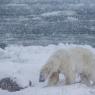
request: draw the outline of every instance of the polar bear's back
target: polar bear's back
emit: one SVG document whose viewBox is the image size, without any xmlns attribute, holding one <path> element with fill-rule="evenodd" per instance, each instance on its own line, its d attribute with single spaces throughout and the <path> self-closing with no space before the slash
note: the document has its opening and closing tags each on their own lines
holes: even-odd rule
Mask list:
<svg viewBox="0 0 95 95">
<path fill-rule="evenodd" d="M 50 59 L 54 59 L 52 60 L 57 59 L 62 60 L 63 59 L 67 59 L 65 60 L 72 58 L 73 58 L 74 61 L 76 58 L 81 58 L 86 59 L 87 56 L 87 59 L 92 59 L 90 60 L 95 59 L 95 55 L 90 49 L 82 47 L 73 47 L 71 48 L 63 49 L 65 48 L 61 49 L 60 49 L 53 53 L 49 58 Z"/>
<path fill-rule="evenodd" d="M 65 56 L 65 60 L 67 57 L 69 60 L 70 56 L 72 58 L 74 59 L 77 58 L 88 59 L 92 59 L 90 60 L 95 59 L 95 55 L 90 49 L 82 47 L 71 47 L 73 48 L 61 49 L 57 50 L 51 57 L 54 57 L 55 59 L 55 57 L 64 59 Z M 74 57 L 75 58 L 73 58 L 73 57 Z"/>
<path fill-rule="evenodd" d="M 94 65 L 95 60 L 95 55 L 90 49 L 81 47 L 75 47 L 77 48 L 73 48 L 69 50 L 70 55 L 71 53 L 71 58 L 72 56 L 74 60 L 77 59 L 77 61 L 80 61 L 78 62 L 82 61 L 84 63 L 88 63 L 89 64 L 93 63 Z M 93 60 L 94 62 L 92 62 Z"/>
<path fill-rule="evenodd" d="M 53 63 L 55 64 L 55 62 L 57 67 L 57 64 L 60 64 L 61 68 L 63 66 L 68 66 L 69 67 L 70 66 L 71 68 L 71 65 L 75 66 L 75 69 L 77 65 L 78 68 L 84 69 L 85 67 L 87 70 L 90 66 L 90 68 L 93 67 L 91 68 L 95 67 L 95 55 L 90 49 L 82 47 L 71 47 L 73 48 L 61 49 L 57 50 L 50 58 L 49 61 L 52 61 L 50 63 L 54 62 Z M 84 68 L 82 68 L 83 66 Z"/>
</svg>

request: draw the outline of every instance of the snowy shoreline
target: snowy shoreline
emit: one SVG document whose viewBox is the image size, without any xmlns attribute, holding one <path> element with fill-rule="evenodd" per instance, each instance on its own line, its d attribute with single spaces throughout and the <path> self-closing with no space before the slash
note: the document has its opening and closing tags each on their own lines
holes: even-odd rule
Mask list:
<svg viewBox="0 0 95 95">
<path fill-rule="evenodd" d="M 20 91 L 16 92 L 9 92 L 5 90 L 1 90 L 0 88 L 0 95 L 94 95 L 95 93 L 95 92 L 94 88 L 90 88 L 85 86 L 86 85 L 78 84 L 68 86 L 60 85 L 53 87 L 44 87 L 45 83 L 39 83 L 39 73 L 41 68 L 43 64 L 45 64 L 49 56 L 55 51 L 61 48 L 67 48 L 78 47 L 82 47 L 90 49 L 93 52 L 95 52 L 95 49 L 88 45 L 77 45 L 69 44 L 71 45 L 58 44 L 60 45 L 56 45 L 40 46 L 16 46 L 18 45 L 13 46 L 9 46 L 4 49 L 6 50 L 0 49 L 0 79 L 4 78 L 5 77 L 16 77 L 16 81 L 22 86 L 24 87 L 29 85 L 29 81 L 32 81 L 33 87 L 29 87 Z"/>
</svg>

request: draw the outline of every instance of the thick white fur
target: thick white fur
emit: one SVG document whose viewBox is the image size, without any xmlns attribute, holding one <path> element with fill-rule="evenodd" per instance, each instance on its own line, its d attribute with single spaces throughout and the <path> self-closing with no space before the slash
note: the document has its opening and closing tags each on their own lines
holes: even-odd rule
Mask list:
<svg viewBox="0 0 95 95">
<path fill-rule="evenodd" d="M 75 83 L 76 75 L 76 74 L 80 75 L 81 79 L 81 83 L 82 82 L 88 85 L 90 84 L 90 80 L 91 81 L 95 82 L 95 56 L 93 52 L 86 48 L 80 47 L 72 47 L 74 48 L 65 49 L 61 49 L 57 51 L 51 56 L 50 57 L 48 60 L 47 64 L 45 64 L 41 70 L 41 73 L 43 73 L 43 77 L 46 77 L 46 80 L 48 77 L 48 85 L 53 85 L 57 84 L 57 83 L 59 80 L 59 75 L 60 73 L 64 74 L 66 79 L 65 80 L 65 84 L 70 84 Z"/>
</svg>

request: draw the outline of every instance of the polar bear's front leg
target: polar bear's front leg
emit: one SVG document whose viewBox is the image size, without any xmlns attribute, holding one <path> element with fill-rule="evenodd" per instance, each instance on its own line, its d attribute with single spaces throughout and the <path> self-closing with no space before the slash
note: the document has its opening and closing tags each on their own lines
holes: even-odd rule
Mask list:
<svg viewBox="0 0 95 95">
<path fill-rule="evenodd" d="M 65 85 L 68 85 L 76 83 L 75 82 L 76 76 L 75 72 L 71 71 L 68 72 L 67 71 L 65 75 L 64 73 L 65 77 Z"/>
<path fill-rule="evenodd" d="M 50 77 L 48 81 L 48 85 L 51 86 L 56 85 L 58 83 L 59 79 L 59 73 L 58 72 L 54 72 Z"/>
</svg>

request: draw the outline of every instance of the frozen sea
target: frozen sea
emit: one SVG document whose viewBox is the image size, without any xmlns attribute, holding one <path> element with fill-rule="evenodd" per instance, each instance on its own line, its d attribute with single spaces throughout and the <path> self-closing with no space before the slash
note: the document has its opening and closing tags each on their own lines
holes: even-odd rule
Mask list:
<svg viewBox="0 0 95 95">
<path fill-rule="evenodd" d="M 87 45 L 95 46 L 95 42 L 94 44 L 95 38 L 95 1 L 93 0 L 0 0 L 0 42 L 1 42 L 9 44 L 14 44 L 33 45 L 45 45 L 63 43 L 83 44 L 89 44 Z"/>
</svg>

